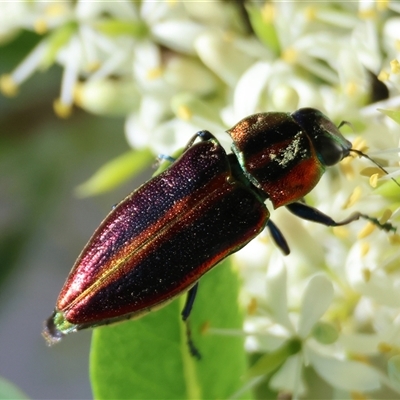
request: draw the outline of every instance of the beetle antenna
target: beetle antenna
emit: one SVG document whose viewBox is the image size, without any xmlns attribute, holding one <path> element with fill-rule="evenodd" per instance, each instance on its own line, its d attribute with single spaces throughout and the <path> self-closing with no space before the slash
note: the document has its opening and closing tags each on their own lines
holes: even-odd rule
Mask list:
<svg viewBox="0 0 400 400">
<path fill-rule="evenodd" d="M 381 165 L 376 161 L 366 154 L 362 152 L 359 150 L 354 149 L 350 149 L 350 152 L 356 153 L 358 156 L 366 158 L 369 160 L 374 164 L 382 171 L 387 175 L 389 175 L 389 172 Z M 354 130 L 352 124 L 348 121 L 342 120 L 338 126 L 339 130 L 342 126 L 347 125 Z M 400 187 L 400 185 L 398 181 L 392 177 L 389 178 L 396 183 L 396 185 Z"/>
<path fill-rule="evenodd" d="M 372 162 L 374 164 L 382 171 L 387 175 L 389 175 L 389 172 L 381 165 L 376 161 L 366 154 L 359 150 L 354 149 L 350 149 L 350 152 L 356 153 L 358 156 L 366 158 Z M 396 185 L 400 187 L 400 185 L 398 181 L 392 177 L 390 177 L 392 181 L 393 181 L 397 184 Z M 343 121 L 340 125 L 341 126 L 343 125 Z"/>
<path fill-rule="evenodd" d="M 345 125 L 349 126 L 353 131 L 354 129 L 354 128 L 352 124 L 348 121 L 342 120 L 344 121 L 341 121 L 337 128 L 339 129 L 343 126 Z"/>
</svg>

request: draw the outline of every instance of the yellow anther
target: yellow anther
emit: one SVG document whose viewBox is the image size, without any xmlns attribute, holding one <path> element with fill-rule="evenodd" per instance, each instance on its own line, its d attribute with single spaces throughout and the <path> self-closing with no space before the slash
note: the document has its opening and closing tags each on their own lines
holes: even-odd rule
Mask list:
<svg viewBox="0 0 400 400">
<path fill-rule="evenodd" d="M 101 64 L 99 61 L 92 61 L 87 64 L 85 69 L 86 69 L 87 72 L 92 73 L 96 71 L 100 68 Z"/>
<path fill-rule="evenodd" d="M 351 400 L 368 400 L 368 399 L 363 393 L 354 391 L 352 391 L 350 392 Z"/>
<path fill-rule="evenodd" d="M 12 97 L 16 95 L 18 91 L 18 86 L 11 75 L 9 74 L 5 74 L 0 76 L 0 91 L 6 96 Z"/>
<path fill-rule="evenodd" d="M 55 17 L 56 16 L 60 16 L 67 13 L 68 11 L 68 9 L 67 5 L 60 2 L 55 2 L 55 3 L 48 5 L 45 10 L 45 13 L 49 16 Z"/>
<path fill-rule="evenodd" d="M 267 1 L 261 9 L 261 13 L 262 19 L 265 23 L 270 23 L 274 21 L 275 19 L 276 10 L 274 4 L 268 2 Z"/>
<path fill-rule="evenodd" d="M 392 351 L 393 349 L 393 347 L 389 344 L 385 342 L 380 342 L 378 345 L 378 351 L 381 353 L 388 353 Z"/>
<path fill-rule="evenodd" d="M 179 118 L 186 121 L 191 119 L 193 115 L 193 114 L 189 107 L 185 105 L 181 105 L 178 109 L 177 114 Z"/>
<path fill-rule="evenodd" d="M 348 180 L 350 180 L 354 179 L 355 175 L 355 173 L 351 163 L 352 158 L 351 157 L 347 157 L 340 162 L 340 168 L 342 172 L 343 176 L 344 174 Z"/>
<path fill-rule="evenodd" d="M 365 139 L 359 136 L 355 138 L 352 144 L 352 148 L 363 152 L 367 152 L 368 151 L 368 147 L 365 140 Z"/>
<path fill-rule="evenodd" d="M 366 167 L 360 171 L 360 175 L 364 176 L 369 177 L 374 174 L 378 174 L 381 176 L 385 175 L 385 174 L 382 170 L 377 167 Z"/>
<path fill-rule="evenodd" d="M 58 97 L 53 103 L 53 108 L 57 116 L 64 119 L 68 118 L 71 115 L 72 111 L 72 106 L 64 103 Z"/>
<path fill-rule="evenodd" d="M 317 15 L 317 11 L 316 7 L 312 6 L 307 6 L 304 11 L 305 17 L 308 21 L 313 21 L 316 19 Z"/>
<path fill-rule="evenodd" d="M 161 67 L 157 67 L 155 68 L 150 69 L 147 71 L 146 78 L 149 80 L 153 80 L 159 78 L 162 74 L 163 73 L 163 69 Z"/>
<path fill-rule="evenodd" d="M 250 301 L 248 305 L 247 306 L 247 311 L 249 315 L 254 315 L 256 312 L 258 306 L 257 299 L 253 297 Z"/>
<path fill-rule="evenodd" d="M 381 70 L 378 75 L 377 77 L 378 79 L 379 80 L 383 82 L 387 81 L 389 79 L 390 75 L 387 71 L 383 70 Z"/>
<path fill-rule="evenodd" d="M 364 19 L 372 19 L 376 17 L 376 12 L 375 10 L 371 8 L 366 8 L 368 9 L 361 10 L 360 9 L 358 13 L 359 17 L 359 18 Z"/>
<path fill-rule="evenodd" d="M 333 234 L 337 237 L 341 239 L 345 239 L 349 237 L 349 231 L 346 227 L 342 226 L 332 227 Z"/>
<path fill-rule="evenodd" d="M 363 257 L 367 255 L 370 249 L 370 247 L 369 243 L 365 242 L 361 244 L 360 251 L 360 256 Z"/>
<path fill-rule="evenodd" d="M 390 244 L 395 245 L 400 245 L 400 235 L 398 234 L 394 234 L 389 236 L 388 236 Z"/>
<path fill-rule="evenodd" d="M 297 61 L 298 57 L 298 51 L 292 47 L 289 47 L 282 52 L 282 59 L 288 63 L 290 64 L 294 64 Z"/>
<path fill-rule="evenodd" d="M 349 208 L 355 204 L 361 197 L 362 193 L 362 190 L 360 186 L 356 186 L 353 191 L 349 197 L 347 201 L 343 206 L 342 208 L 345 209 Z"/>
<path fill-rule="evenodd" d="M 348 82 L 346 85 L 345 91 L 348 96 L 354 96 L 358 91 L 358 85 L 354 82 Z"/>
<path fill-rule="evenodd" d="M 368 221 L 367 223 L 361 231 L 357 234 L 358 239 L 362 239 L 368 236 L 376 229 L 376 224 L 375 226 L 372 222 Z"/>
<path fill-rule="evenodd" d="M 233 43 L 236 37 L 235 33 L 234 32 L 230 30 L 226 30 L 223 35 L 223 40 L 228 43 Z"/>
<path fill-rule="evenodd" d="M 371 174 L 369 181 L 369 182 L 371 186 L 371 187 L 376 188 L 378 183 L 379 178 L 379 174 L 377 173 L 372 175 Z"/>
<path fill-rule="evenodd" d="M 362 273 L 363 279 L 365 282 L 369 282 L 371 277 L 371 271 L 369 269 L 365 268 L 363 270 L 362 268 Z"/>
<path fill-rule="evenodd" d="M 375 2 L 377 10 L 380 11 L 386 11 L 388 9 L 389 1 L 390 0 L 380 0 L 376 2 Z"/>
<path fill-rule="evenodd" d="M 383 225 L 384 224 L 390 219 L 392 215 L 392 211 L 389 209 L 385 209 L 382 216 L 379 220 L 379 223 Z"/>
<path fill-rule="evenodd" d="M 210 321 L 206 321 L 201 325 L 200 330 L 200 332 L 202 335 L 207 334 L 210 329 Z"/>
<path fill-rule="evenodd" d="M 47 22 L 43 19 L 39 19 L 35 21 L 33 27 L 34 25 L 34 30 L 37 34 L 42 35 L 48 32 L 48 27 Z"/>
<path fill-rule="evenodd" d="M 398 60 L 396 59 L 395 59 L 390 62 L 391 71 L 393 74 L 397 74 L 400 73 L 400 64 Z"/>
</svg>

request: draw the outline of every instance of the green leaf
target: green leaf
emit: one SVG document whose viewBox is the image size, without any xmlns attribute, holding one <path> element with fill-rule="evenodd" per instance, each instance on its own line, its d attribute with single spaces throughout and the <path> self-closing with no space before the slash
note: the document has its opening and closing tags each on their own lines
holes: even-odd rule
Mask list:
<svg viewBox="0 0 400 400">
<path fill-rule="evenodd" d="M 101 20 L 95 23 L 95 28 L 102 33 L 107 35 L 113 37 L 124 35 L 132 36 L 136 38 L 144 38 L 149 34 L 149 30 L 146 24 L 141 21 L 126 20 L 110 19 L 105 20 Z"/>
<path fill-rule="evenodd" d="M 398 185 L 392 180 L 387 180 L 376 188 L 374 189 L 374 193 L 378 194 L 393 201 L 400 201 L 400 189 Z"/>
<path fill-rule="evenodd" d="M 28 399 L 28 398 L 25 393 L 24 393 L 17 387 L 9 381 L 2 377 L 0 377 L 0 400 Z"/>
<path fill-rule="evenodd" d="M 190 318 L 193 341 L 201 353 L 201 361 L 189 355 L 185 326 L 182 322 L 180 314 L 184 300 L 184 296 L 158 311 L 150 313 L 140 319 L 94 330 L 90 364 L 93 393 L 96 399 L 223 399 L 232 395 L 245 384 L 241 379 L 247 369 L 247 363 L 242 336 L 230 336 L 202 333 L 205 325 L 215 328 L 241 329 L 243 318 L 237 303 L 238 289 L 238 279 L 231 269 L 228 259 L 200 280 L 198 294 Z"/>
<path fill-rule="evenodd" d="M 377 109 L 381 112 L 392 119 L 399 124 L 400 124 L 400 112 L 399 110 Z"/>
<path fill-rule="evenodd" d="M 264 44 L 277 56 L 280 52 L 280 46 L 279 41 L 274 24 L 274 6 L 270 3 L 266 3 L 263 7 L 255 6 L 257 5 L 251 6 L 250 5 L 246 7 L 250 20 L 250 22 L 255 33 L 262 43 Z"/>
<path fill-rule="evenodd" d="M 76 194 L 80 197 L 85 197 L 99 194 L 111 190 L 122 183 L 140 172 L 149 165 L 154 156 L 149 149 L 145 149 L 141 150 L 131 150 L 117 157 L 103 165 L 91 178 L 76 188 Z"/>
<path fill-rule="evenodd" d="M 74 22 L 70 22 L 65 24 L 53 31 L 49 34 L 48 39 L 48 43 L 46 47 L 46 52 L 44 56 L 41 64 L 43 69 L 47 69 L 54 63 L 59 50 L 68 43 L 72 36 L 78 29 L 78 25 Z"/>
<path fill-rule="evenodd" d="M 387 365 L 388 376 L 391 383 L 395 388 L 398 392 L 400 389 L 400 356 L 398 355 L 397 355 L 390 358 Z"/>
</svg>

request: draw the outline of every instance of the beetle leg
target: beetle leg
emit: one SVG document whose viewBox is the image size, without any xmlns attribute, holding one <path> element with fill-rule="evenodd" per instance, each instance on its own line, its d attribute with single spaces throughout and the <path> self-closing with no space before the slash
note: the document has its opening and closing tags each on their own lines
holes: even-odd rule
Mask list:
<svg viewBox="0 0 400 400">
<path fill-rule="evenodd" d="M 387 231 L 391 231 L 395 232 L 396 228 L 392 224 L 388 223 L 381 223 L 378 219 L 359 212 L 356 212 L 352 214 L 347 218 L 341 221 L 337 222 L 327 215 L 323 213 L 317 209 L 310 206 L 304 203 L 297 202 L 286 205 L 287 209 L 295 215 L 303 219 L 322 224 L 328 226 L 341 226 L 346 225 L 361 218 L 365 219 L 369 221 L 381 229 Z"/>
<path fill-rule="evenodd" d="M 285 238 L 279 228 L 270 220 L 268 220 L 267 225 L 266 225 L 276 245 L 280 248 L 284 255 L 289 255 L 290 253 L 290 249 Z"/>
<path fill-rule="evenodd" d="M 188 291 L 186 301 L 183 309 L 181 313 L 182 319 L 185 322 L 188 318 L 192 309 L 194 303 L 198 288 L 198 282 L 196 282 L 196 284 Z"/>
<path fill-rule="evenodd" d="M 213 136 L 209 131 L 203 130 L 204 131 L 199 131 L 194 135 L 191 138 L 188 143 L 185 147 L 183 153 L 189 149 L 191 147 L 192 147 L 197 138 L 199 138 L 203 141 L 209 140 L 209 139 L 213 137 Z M 177 158 L 164 154 L 158 154 L 157 159 L 159 165 L 162 161 L 166 161 L 170 163 L 171 164 L 175 162 Z"/>
<path fill-rule="evenodd" d="M 186 301 L 183 309 L 181 313 L 182 319 L 185 324 L 186 330 L 187 343 L 189 348 L 190 354 L 198 359 L 202 358 L 192 339 L 191 332 L 190 324 L 188 318 L 192 309 L 197 292 L 198 288 L 198 281 L 196 284 L 188 291 Z"/>
</svg>

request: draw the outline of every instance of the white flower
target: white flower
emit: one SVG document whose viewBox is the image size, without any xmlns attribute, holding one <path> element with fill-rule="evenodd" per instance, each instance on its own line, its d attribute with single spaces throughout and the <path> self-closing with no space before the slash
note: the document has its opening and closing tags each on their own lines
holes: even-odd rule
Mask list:
<svg viewBox="0 0 400 400">
<path fill-rule="evenodd" d="M 302 375 L 303 367 L 312 366 L 318 374 L 333 387 L 348 391 L 368 392 L 380 388 L 380 373 L 373 367 L 347 358 L 344 351 L 335 345 L 336 339 L 330 328 L 318 322 L 332 303 L 334 292 L 332 283 L 323 275 L 313 275 L 306 284 L 298 310 L 289 313 L 287 278 L 285 269 L 279 267 L 267 274 L 267 285 L 264 323 L 262 317 L 249 318 L 244 330 L 250 335 L 247 340 L 248 350 L 269 353 L 278 351 L 292 342 L 288 349 L 287 358 L 281 360 L 281 367 L 271 378 L 270 384 L 273 389 L 287 393 L 291 393 L 295 399 L 306 393 L 307 385 Z M 298 346 L 292 346 L 294 342 L 298 342 Z M 293 354 L 289 354 L 291 346 Z"/>
<path fill-rule="evenodd" d="M 228 151 L 231 139 L 223 132 L 248 114 L 270 111 L 290 112 L 302 107 L 316 107 L 338 124 L 345 119 L 353 125 L 340 128 L 353 145 L 381 163 L 388 175 L 366 159 L 348 157 L 337 166 L 328 169 L 316 187 L 306 197 L 306 201 L 338 221 L 357 211 L 379 218 L 389 218 L 393 225 L 400 225 L 399 188 L 390 178 L 399 178 L 400 126 L 376 109 L 397 110 L 400 106 L 400 7 L 397 1 L 323 2 L 247 2 L 246 7 L 253 32 L 249 32 L 232 2 L 157 2 L 146 0 L 140 2 L 5 2 L 0 17 L 0 42 L 10 41 L 21 29 L 33 30 L 44 37 L 12 72 L 0 78 L 0 88 L 5 94 L 14 95 L 22 83 L 36 72 L 58 62 L 63 69 L 60 95 L 54 106 L 58 116 L 68 117 L 74 103 L 91 112 L 103 115 L 122 115 L 126 117 L 125 130 L 128 143 L 135 148 L 150 148 L 153 152 L 171 155 L 184 146 L 197 130 L 207 129 L 215 134 Z M 269 381 L 272 388 L 299 396 L 313 391 L 313 380 L 301 372 L 311 365 L 319 377 L 331 385 L 336 398 L 372 391 L 382 385 L 397 393 L 400 387 L 399 347 L 400 311 L 399 236 L 372 228 L 362 220 L 345 226 L 332 228 L 300 220 L 283 209 L 274 210 L 267 201 L 272 220 L 282 231 L 292 251 L 285 259 L 264 232 L 234 256 L 243 276 L 242 303 L 251 305 L 245 325 L 249 335 L 246 344 L 249 351 L 261 351 L 271 373 L 271 356 L 280 359 L 279 369 Z M 383 89 L 380 103 L 369 104 L 376 93 L 372 90 L 371 74 L 387 85 L 388 99 Z"/>
</svg>

